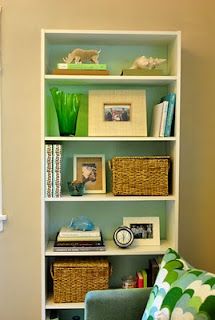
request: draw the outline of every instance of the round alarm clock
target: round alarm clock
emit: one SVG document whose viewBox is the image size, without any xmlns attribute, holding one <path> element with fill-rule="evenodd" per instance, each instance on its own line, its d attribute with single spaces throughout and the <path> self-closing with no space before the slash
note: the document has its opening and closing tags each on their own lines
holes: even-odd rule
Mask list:
<svg viewBox="0 0 215 320">
<path fill-rule="evenodd" d="M 119 227 L 115 230 L 113 235 L 113 239 L 117 246 L 119 246 L 121 248 L 126 248 L 131 245 L 134 239 L 134 235 L 131 229 L 125 226 L 120 226 L 122 227 Z"/>
</svg>

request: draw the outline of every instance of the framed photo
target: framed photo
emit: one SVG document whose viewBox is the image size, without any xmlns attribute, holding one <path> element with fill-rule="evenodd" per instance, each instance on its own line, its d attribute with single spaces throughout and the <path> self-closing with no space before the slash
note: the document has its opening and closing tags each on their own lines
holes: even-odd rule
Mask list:
<svg viewBox="0 0 215 320">
<path fill-rule="evenodd" d="M 123 220 L 123 225 L 128 226 L 132 231 L 134 235 L 134 243 L 138 245 L 160 245 L 160 226 L 159 217 L 124 217 Z"/>
<path fill-rule="evenodd" d="M 89 90 L 89 101 L 88 124 L 88 135 L 91 136 L 147 136 L 147 128 L 146 105 L 146 99 L 145 90 Z"/>
<path fill-rule="evenodd" d="M 84 181 L 85 183 L 85 193 L 106 193 L 106 189 L 105 166 L 105 159 L 104 155 L 97 154 L 91 155 L 85 155 L 81 154 L 83 155 L 74 155 L 73 158 L 73 179 L 75 180 Z"/>
</svg>

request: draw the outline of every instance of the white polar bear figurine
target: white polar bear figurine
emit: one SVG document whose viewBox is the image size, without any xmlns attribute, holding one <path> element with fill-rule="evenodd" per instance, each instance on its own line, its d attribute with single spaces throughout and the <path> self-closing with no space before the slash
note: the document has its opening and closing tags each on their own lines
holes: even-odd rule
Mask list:
<svg viewBox="0 0 215 320">
<path fill-rule="evenodd" d="M 78 48 L 75 48 L 71 53 L 70 52 L 66 58 L 63 58 L 64 63 L 71 63 L 74 61 L 76 64 L 90 61 L 96 64 L 100 63 L 99 62 L 98 60 L 101 50 L 86 50 Z"/>
</svg>

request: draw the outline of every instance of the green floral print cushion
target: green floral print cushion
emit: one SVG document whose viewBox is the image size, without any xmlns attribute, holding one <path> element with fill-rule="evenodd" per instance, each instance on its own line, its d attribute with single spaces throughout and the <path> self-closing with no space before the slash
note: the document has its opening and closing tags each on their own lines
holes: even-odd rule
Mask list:
<svg viewBox="0 0 215 320">
<path fill-rule="evenodd" d="M 145 310 L 143 315 L 142 320 L 215 320 L 215 275 L 204 271 L 195 269 L 180 257 L 178 253 L 171 249 L 168 249 L 162 260 L 160 269 L 154 286 L 152 290 Z"/>
</svg>

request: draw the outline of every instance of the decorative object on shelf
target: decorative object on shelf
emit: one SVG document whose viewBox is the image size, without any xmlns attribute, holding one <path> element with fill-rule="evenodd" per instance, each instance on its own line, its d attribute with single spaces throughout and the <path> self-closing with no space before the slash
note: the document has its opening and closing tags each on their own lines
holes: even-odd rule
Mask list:
<svg viewBox="0 0 215 320">
<path fill-rule="evenodd" d="M 88 217 L 84 216 L 79 216 L 81 217 L 76 217 L 72 219 L 70 224 L 69 227 L 76 230 L 85 231 L 91 231 L 95 229 L 95 225 L 94 224 Z"/>
<path fill-rule="evenodd" d="M 147 128 L 146 105 L 146 99 L 145 90 L 89 90 L 89 107 L 88 130 L 88 135 L 91 136 L 147 136 Z"/>
<path fill-rule="evenodd" d="M 126 248 L 130 246 L 133 242 L 134 238 L 134 235 L 132 231 L 129 227 L 125 226 L 120 226 L 122 227 L 119 227 L 115 230 L 113 235 L 113 239 L 116 245 L 121 248 Z"/>
<path fill-rule="evenodd" d="M 91 154 L 87 155 L 74 155 L 73 158 L 73 180 L 77 179 L 85 184 L 85 193 L 105 193 L 106 191 L 105 165 L 105 156 L 100 154 Z"/>
<path fill-rule="evenodd" d="M 68 184 L 68 186 L 69 192 L 71 196 L 81 196 L 85 193 L 84 192 L 85 183 L 81 181 L 75 180 L 71 182 L 66 183 Z"/>
<path fill-rule="evenodd" d="M 130 157 L 113 157 L 111 161 L 109 161 L 109 166 L 112 172 L 112 191 L 114 195 L 133 195 L 156 196 L 167 196 L 169 193 L 168 179 L 169 175 L 170 160 L 169 156 L 134 156 Z"/>
<path fill-rule="evenodd" d="M 132 232 L 134 236 L 134 243 L 138 245 L 160 245 L 160 226 L 159 217 L 124 217 L 123 220 L 123 224 L 131 229 Z"/>
<path fill-rule="evenodd" d="M 141 57 L 136 58 L 132 64 L 133 65 L 129 68 L 132 69 L 143 69 L 152 70 L 156 68 L 168 60 L 155 57 L 157 58 L 143 56 L 139 56 Z"/>
<path fill-rule="evenodd" d="M 47 320 L 59 320 L 60 319 L 57 311 L 55 310 L 51 310 L 50 313 L 49 319 L 48 317 Z"/>
<path fill-rule="evenodd" d="M 136 278 L 131 275 L 127 276 L 129 277 L 123 277 L 122 280 L 122 287 L 123 289 L 127 289 L 136 288 Z"/>
<path fill-rule="evenodd" d="M 54 104 L 56 111 L 58 120 L 59 130 L 61 136 L 74 136 L 75 134 L 77 117 L 80 105 L 80 94 L 67 93 L 54 87 L 50 89 L 54 103 Z"/>
<path fill-rule="evenodd" d="M 77 65 L 77 63 L 81 63 L 91 61 L 92 63 L 99 64 L 99 60 L 98 60 L 101 50 L 86 50 L 78 48 L 77 48 L 70 52 L 66 58 L 63 58 L 64 63 L 71 63 L 74 61 Z"/>
</svg>

